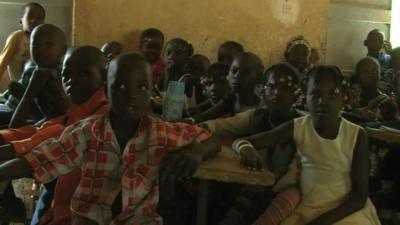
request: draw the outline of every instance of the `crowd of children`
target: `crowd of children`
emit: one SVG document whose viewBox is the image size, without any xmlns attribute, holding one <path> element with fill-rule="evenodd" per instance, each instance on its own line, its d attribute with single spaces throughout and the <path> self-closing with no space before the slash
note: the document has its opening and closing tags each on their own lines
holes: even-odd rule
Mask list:
<svg viewBox="0 0 400 225">
<path fill-rule="evenodd" d="M 395 167 L 400 155 L 390 153 L 396 146 L 380 146 L 362 127 L 379 124 L 398 124 L 400 104 L 400 48 L 391 49 L 380 30 L 371 30 L 364 41 L 368 54 L 355 65 L 354 74 L 349 77 L 344 76 L 337 66 L 323 65 L 320 52 L 302 36 L 291 39 L 283 53 L 284 62 L 264 67 L 262 60 L 239 43 L 231 40 L 221 44 L 217 52 L 217 62 L 211 62 L 205 55 L 195 54 L 197 47 L 181 37 L 165 41 L 160 29 L 150 28 L 143 31 L 136 44 L 140 53 L 128 53 L 122 43 L 110 40 L 100 48 L 92 46 L 67 46 L 65 33 L 54 25 L 44 23 L 46 11 L 39 3 L 28 3 L 22 8 L 21 21 L 22 29 L 10 35 L 0 57 L 0 79 L 7 73 L 11 81 L 3 95 L 0 109 L 0 225 L 21 221 L 35 225 L 132 225 L 157 224 L 176 225 L 193 224 L 196 216 L 195 204 L 196 180 L 191 178 L 200 163 L 217 155 L 223 145 L 229 145 L 238 156 L 243 167 L 252 171 L 268 170 L 275 175 L 275 183 L 270 187 L 213 182 L 209 187 L 209 210 L 207 224 L 214 225 L 286 225 L 381 224 L 380 220 L 400 216 L 400 176 L 395 172 L 384 173 Z M 41 186 L 33 215 L 26 215 L 24 205 L 15 194 L 12 180 L 32 176 Z M 166 113 L 174 113 L 174 120 L 167 120 Z M 367 129 L 374 137 L 376 130 Z M 384 215 L 389 209 L 391 216 Z"/>
</svg>

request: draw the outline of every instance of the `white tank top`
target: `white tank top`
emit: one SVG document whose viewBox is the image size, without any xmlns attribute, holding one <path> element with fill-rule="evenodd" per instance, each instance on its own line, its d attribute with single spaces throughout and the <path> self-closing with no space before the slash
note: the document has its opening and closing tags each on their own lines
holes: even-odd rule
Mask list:
<svg viewBox="0 0 400 225">
<path fill-rule="evenodd" d="M 320 137 L 313 126 L 311 115 L 308 115 L 294 120 L 294 140 L 297 146 L 302 168 L 301 177 L 301 186 L 304 195 L 310 192 L 317 186 L 334 186 L 339 185 L 345 188 L 339 194 L 344 194 L 349 191 L 351 186 L 350 179 L 350 174 L 354 149 L 357 141 L 358 134 L 360 127 L 342 118 L 341 119 L 338 135 L 335 139 L 328 139 Z"/>
</svg>

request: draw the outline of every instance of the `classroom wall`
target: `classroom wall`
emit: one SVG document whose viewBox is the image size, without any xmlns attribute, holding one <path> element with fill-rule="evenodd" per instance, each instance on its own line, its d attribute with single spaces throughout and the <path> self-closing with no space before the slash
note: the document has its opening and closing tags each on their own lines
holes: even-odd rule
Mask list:
<svg viewBox="0 0 400 225">
<path fill-rule="evenodd" d="M 216 57 L 217 47 L 226 40 L 236 40 L 243 44 L 248 51 L 252 51 L 262 57 L 263 61 L 268 65 L 282 60 L 284 50 L 289 39 L 298 35 L 303 35 L 315 46 L 321 49 L 324 54 L 326 47 L 328 0 L 252 0 L 248 1 L 240 0 L 174 0 L 170 1 L 158 0 L 73 0 L 73 13 L 72 40 L 75 45 L 91 44 L 100 47 L 103 43 L 113 40 L 121 41 L 129 51 L 138 51 L 138 39 L 142 30 L 149 27 L 157 27 L 165 33 L 167 39 L 175 37 L 181 37 L 190 41 L 194 46 L 196 53 L 204 54 L 214 61 Z"/>
</svg>

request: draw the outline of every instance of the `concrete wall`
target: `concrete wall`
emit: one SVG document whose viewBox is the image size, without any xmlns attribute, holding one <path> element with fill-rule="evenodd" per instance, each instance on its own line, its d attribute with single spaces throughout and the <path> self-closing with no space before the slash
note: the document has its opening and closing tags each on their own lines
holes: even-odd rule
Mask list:
<svg viewBox="0 0 400 225">
<path fill-rule="evenodd" d="M 165 33 L 167 39 L 175 37 L 181 37 L 190 41 L 194 46 L 195 52 L 207 55 L 211 60 L 215 60 L 218 46 L 226 40 L 235 40 L 241 42 L 246 49 L 260 55 L 267 65 L 282 60 L 282 56 L 288 40 L 297 35 L 304 35 L 312 44 L 325 52 L 327 27 L 328 0 L 189 0 L 175 0 L 171 1 L 163 0 L 74 0 L 73 9 L 73 44 L 78 45 L 88 44 L 99 46 L 108 41 L 113 40 L 121 41 L 129 51 L 138 51 L 138 38 L 142 30 L 149 27 L 157 27 Z"/>
</svg>

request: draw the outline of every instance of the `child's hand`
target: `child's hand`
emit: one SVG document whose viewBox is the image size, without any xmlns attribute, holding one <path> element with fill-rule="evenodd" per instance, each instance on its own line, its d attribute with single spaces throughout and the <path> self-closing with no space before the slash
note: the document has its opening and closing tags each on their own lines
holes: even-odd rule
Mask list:
<svg viewBox="0 0 400 225">
<path fill-rule="evenodd" d="M 242 149 L 241 149 L 240 153 L 241 159 L 241 163 L 242 165 L 250 170 L 255 171 L 255 170 L 262 171 L 264 170 L 264 165 L 263 165 L 261 157 L 256 149 L 250 147 L 246 147 Z"/>
<path fill-rule="evenodd" d="M 387 41 L 384 41 L 383 46 L 384 49 L 386 53 L 390 53 L 392 50 L 392 46 L 391 42 Z"/>
<path fill-rule="evenodd" d="M 182 151 L 171 153 L 167 155 L 164 158 L 162 164 L 162 168 L 165 169 L 165 172 L 174 176 L 182 178 L 188 178 L 192 176 L 195 172 L 196 171 L 198 166 L 202 160 L 202 155 L 198 153 L 192 152 L 190 150 L 186 151 Z"/>
</svg>

